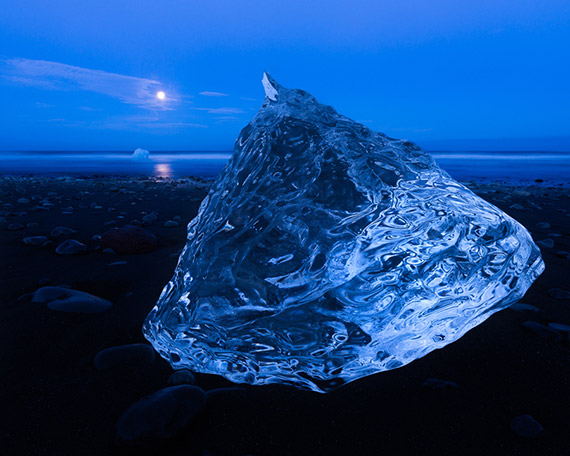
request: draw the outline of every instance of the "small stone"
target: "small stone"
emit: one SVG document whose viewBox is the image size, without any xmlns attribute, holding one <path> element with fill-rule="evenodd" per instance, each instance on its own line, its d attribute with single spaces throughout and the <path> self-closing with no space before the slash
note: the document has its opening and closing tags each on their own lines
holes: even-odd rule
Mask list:
<svg viewBox="0 0 570 456">
<path fill-rule="evenodd" d="M 47 285 L 52 282 L 52 279 L 48 277 L 44 278 L 43 278 L 38 281 L 38 284 L 43 286 Z"/>
<path fill-rule="evenodd" d="M 435 390 L 446 390 L 455 389 L 459 386 L 454 382 L 445 380 L 435 379 L 428 379 L 423 382 L 422 386 L 428 388 Z"/>
<path fill-rule="evenodd" d="M 48 238 L 45 236 L 33 236 L 29 237 L 26 237 L 22 240 L 24 244 L 29 245 L 36 246 L 40 246 L 44 244 L 44 243 L 48 241 Z"/>
<path fill-rule="evenodd" d="M 154 234 L 148 231 L 143 228 L 131 225 L 126 225 L 119 229 L 116 228 L 103 234 L 101 241 L 101 245 L 102 249 L 111 248 L 120 253 L 133 254 L 150 252 L 156 248 L 158 244 L 158 240 Z"/>
<path fill-rule="evenodd" d="M 73 235 L 78 233 L 79 232 L 75 230 L 70 228 L 60 226 L 53 229 L 52 230 L 50 234 L 53 237 L 60 237 Z"/>
<path fill-rule="evenodd" d="M 102 312 L 112 307 L 112 302 L 87 293 L 58 286 L 60 287 L 44 287 L 37 290 L 33 295 L 32 302 L 46 304 L 52 310 L 65 312 L 88 313 L 97 313 Z"/>
<path fill-rule="evenodd" d="M 538 436 L 543 430 L 542 425 L 529 415 L 522 415 L 516 417 L 511 420 L 510 425 L 511 430 L 521 437 L 530 437 L 530 438 Z"/>
<path fill-rule="evenodd" d="M 158 218 L 158 215 L 155 213 L 149 213 L 151 214 L 147 214 L 142 217 L 142 222 L 144 226 L 146 226 L 150 225 L 155 222 Z"/>
<path fill-rule="evenodd" d="M 92 240 L 97 241 L 95 242 L 99 242 L 100 241 L 102 236 L 98 234 L 96 234 L 92 236 Z"/>
<path fill-rule="evenodd" d="M 512 209 L 519 210 L 523 210 L 524 208 L 521 204 L 517 203 L 514 204 L 509 207 Z"/>
<path fill-rule="evenodd" d="M 30 200 L 26 198 L 21 198 L 17 200 L 17 203 L 20 204 L 29 204 L 30 202 Z"/>
<path fill-rule="evenodd" d="M 196 380 L 194 374 L 188 369 L 182 369 L 174 372 L 168 379 L 168 385 L 172 386 L 185 384 L 192 385 L 196 384 Z"/>
<path fill-rule="evenodd" d="M 546 222 L 540 222 L 536 224 L 536 227 L 542 229 L 547 229 L 551 227 L 550 223 Z"/>
<path fill-rule="evenodd" d="M 169 438 L 185 427 L 190 421 L 206 404 L 206 394 L 201 388 L 189 385 L 181 385 L 168 387 L 142 398 L 131 406 L 123 415 L 118 422 L 116 427 L 118 439 L 132 441 L 148 437 Z"/>
<path fill-rule="evenodd" d="M 114 226 L 118 223 L 114 220 L 110 220 L 112 221 L 105 222 L 104 225 L 105 226 Z"/>
<path fill-rule="evenodd" d="M 155 361 L 155 352 L 151 345 L 145 344 L 131 344 L 127 345 L 112 347 L 100 351 L 94 358 L 94 365 L 97 370 L 106 370 L 121 365 L 136 365 L 153 364 Z"/>
<path fill-rule="evenodd" d="M 564 251 L 559 251 L 555 252 L 555 254 L 557 257 L 569 259 L 570 257 L 570 252 Z"/>
<path fill-rule="evenodd" d="M 8 225 L 7 229 L 11 231 L 16 231 L 24 229 L 24 225 L 16 223 L 14 224 L 12 224 Z"/>
<path fill-rule="evenodd" d="M 87 246 L 80 242 L 75 240 L 70 239 L 65 241 L 58 246 L 55 252 L 60 255 L 73 255 L 82 254 L 87 251 Z"/>
<path fill-rule="evenodd" d="M 523 303 L 514 303 L 516 304 L 512 304 L 509 308 L 514 311 L 520 312 L 521 311 L 526 311 L 539 312 L 539 308 L 535 307 L 535 306 Z"/>
<path fill-rule="evenodd" d="M 563 324 L 559 323 L 550 323 L 549 322 L 548 327 L 553 329 L 557 331 L 570 333 L 570 326 L 568 325 Z"/>
<path fill-rule="evenodd" d="M 164 223 L 164 227 L 169 228 L 178 227 L 180 226 L 178 222 L 173 220 L 169 220 Z"/>
<path fill-rule="evenodd" d="M 102 253 L 106 254 L 115 255 L 118 253 L 113 249 L 111 248 L 106 248 L 102 250 Z"/>
<path fill-rule="evenodd" d="M 174 220 L 178 222 L 182 221 L 181 220 L 181 216 L 177 215 L 178 216 L 174 216 L 173 219 Z"/>
<path fill-rule="evenodd" d="M 570 299 L 570 291 L 563 290 L 558 288 L 552 288 L 548 290 L 551 297 L 555 298 L 556 299 Z"/>
<path fill-rule="evenodd" d="M 126 265 L 127 263 L 127 261 L 116 261 L 118 262 L 109 263 L 108 266 L 113 266 Z"/>
<path fill-rule="evenodd" d="M 535 334 L 544 338 L 558 341 L 562 339 L 562 338 L 559 332 L 551 328 L 534 321 L 527 321 L 522 324 L 523 328 L 524 327 Z"/>
<path fill-rule="evenodd" d="M 37 228 L 39 225 L 39 223 L 35 222 L 29 222 L 27 223 L 26 224 L 26 228 L 32 228 L 30 229 Z"/>
<path fill-rule="evenodd" d="M 536 240 L 536 244 L 542 247 L 547 248 L 553 248 L 554 246 L 554 240 L 550 239 L 543 239 L 545 240 L 537 241 Z"/>
</svg>

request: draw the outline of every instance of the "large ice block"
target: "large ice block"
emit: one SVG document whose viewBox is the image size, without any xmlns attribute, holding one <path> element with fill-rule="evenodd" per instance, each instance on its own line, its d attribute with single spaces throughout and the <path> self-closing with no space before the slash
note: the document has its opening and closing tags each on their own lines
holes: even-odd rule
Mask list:
<svg viewBox="0 0 570 456">
<path fill-rule="evenodd" d="M 260 110 L 236 141 L 234 154 L 204 200 L 195 219 L 188 225 L 188 240 L 173 277 L 145 322 L 144 335 L 173 367 L 221 375 L 232 381 L 254 384 L 283 383 L 321 392 L 370 374 L 400 367 L 452 342 L 496 312 L 518 300 L 544 268 L 540 253 L 525 227 L 451 178 L 431 157 L 410 141 L 391 139 L 341 115 L 306 92 L 283 88 L 265 73 L 263 80 L 266 96 Z"/>
</svg>

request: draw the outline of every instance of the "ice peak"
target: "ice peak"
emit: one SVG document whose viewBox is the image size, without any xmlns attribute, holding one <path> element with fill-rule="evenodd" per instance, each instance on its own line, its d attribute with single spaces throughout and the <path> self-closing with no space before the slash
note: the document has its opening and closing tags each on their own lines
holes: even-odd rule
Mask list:
<svg viewBox="0 0 570 456">
<path fill-rule="evenodd" d="M 264 72 L 262 82 L 265 92 L 266 97 L 273 101 L 277 101 L 277 99 L 279 84 L 266 72 Z"/>
</svg>

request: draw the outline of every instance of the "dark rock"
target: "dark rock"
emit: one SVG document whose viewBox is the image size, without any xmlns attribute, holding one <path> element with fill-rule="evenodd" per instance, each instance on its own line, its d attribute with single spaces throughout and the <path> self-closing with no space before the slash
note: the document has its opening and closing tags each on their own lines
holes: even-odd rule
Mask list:
<svg viewBox="0 0 570 456">
<path fill-rule="evenodd" d="M 48 238 L 44 236 L 32 236 L 30 237 L 25 237 L 22 242 L 27 245 L 38 246 L 43 245 L 47 240 L 48 242 Z"/>
<path fill-rule="evenodd" d="M 180 225 L 177 221 L 171 220 L 169 220 L 164 223 L 164 227 L 169 228 L 179 227 Z"/>
<path fill-rule="evenodd" d="M 60 244 L 56 249 L 56 253 L 60 255 L 73 255 L 82 254 L 87 252 L 87 246 L 76 240 L 69 239 Z"/>
<path fill-rule="evenodd" d="M 550 239 L 543 239 L 545 240 L 536 241 L 536 244 L 540 246 L 540 247 L 549 248 L 553 248 L 554 246 L 554 240 Z"/>
<path fill-rule="evenodd" d="M 515 303 L 510 306 L 509 309 L 519 312 L 522 311 L 526 311 L 539 312 L 539 309 L 535 306 L 523 303 Z"/>
<path fill-rule="evenodd" d="M 446 390 L 457 389 L 458 385 L 454 382 L 445 380 L 435 379 L 428 379 L 423 382 L 422 386 L 428 388 L 435 390 Z"/>
<path fill-rule="evenodd" d="M 182 384 L 192 385 L 196 384 L 196 380 L 194 374 L 188 369 L 182 369 L 174 372 L 168 379 L 168 385 L 184 385 Z"/>
<path fill-rule="evenodd" d="M 570 291 L 563 290 L 558 288 L 552 288 L 548 290 L 551 297 L 555 298 L 556 299 L 570 299 Z"/>
<path fill-rule="evenodd" d="M 535 437 L 539 435 L 543 430 L 542 425 L 529 415 L 523 415 L 515 417 L 511 420 L 510 425 L 511 430 L 521 437 Z"/>
<path fill-rule="evenodd" d="M 128 345 L 112 347 L 100 351 L 94 358 L 94 365 L 97 370 L 104 370 L 115 367 L 119 365 L 128 365 L 153 364 L 155 360 L 155 352 L 151 345 L 145 344 L 130 344 Z"/>
<path fill-rule="evenodd" d="M 180 385 L 165 388 L 147 396 L 134 403 L 123 415 L 118 422 L 116 427 L 118 439 L 132 441 L 149 437 L 170 438 L 187 425 L 190 421 L 204 406 L 206 402 L 206 394 L 201 388 L 189 385 Z"/>
<path fill-rule="evenodd" d="M 536 224 L 536 227 L 542 229 L 547 229 L 551 227 L 550 223 L 546 222 L 540 222 Z"/>
<path fill-rule="evenodd" d="M 133 254 L 150 252 L 156 248 L 158 243 L 156 236 L 143 228 L 131 225 L 127 225 L 119 229 L 116 228 L 105 233 L 101 239 L 101 249 L 111 248 L 119 253 Z"/>
<path fill-rule="evenodd" d="M 8 225 L 7 229 L 11 231 L 16 231 L 24 229 L 24 225 L 16 223 L 14 224 L 12 224 Z"/>
<path fill-rule="evenodd" d="M 562 338 L 559 332 L 551 328 L 534 321 L 527 321 L 522 324 L 523 327 L 537 335 L 543 337 L 547 339 L 553 340 L 560 341 Z"/>
<path fill-rule="evenodd" d="M 70 228 L 60 226 L 53 229 L 52 229 L 51 233 L 50 233 L 52 237 L 58 237 L 69 236 L 75 234 L 77 234 L 78 231 L 75 230 Z"/>
<path fill-rule="evenodd" d="M 570 333 L 570 326 L 568 325 L 563 324 L 559 323 L 549 323 L 548 326 L 550 328 L 557 331 L 562 332 Z"/>
<path fill-rule="evenodd" d="M 97 313 L 102 312 L 113 306 L 111 302 L 93 295 L 83 292 L 66 288 L 61 287 L 44 287 L 37 290 L 33 295 L 32 302 L 45 304 L 52 310 L 67 312 L 88 313 Z"/>
</svg>

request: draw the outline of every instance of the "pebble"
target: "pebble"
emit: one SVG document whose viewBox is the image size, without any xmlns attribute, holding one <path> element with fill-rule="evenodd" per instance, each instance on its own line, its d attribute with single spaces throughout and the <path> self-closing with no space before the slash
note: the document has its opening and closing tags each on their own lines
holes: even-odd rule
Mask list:
<svg viewBox="0 0 570 456">
<path fill-rule="evenodd" d="M 536 241 L 536 244 L 542 247 L 547 248 L 553 248 L 554 246 L 554 240 L 550 239 L 543 239 L 545 240 Z"/>
<path fill-rule="evenodd" d="M 40 279 L 38 282 L 38 284 L 43 286 L 47 285 L 52 282 L 52 279 L 48 277 L 47 277 Z"/>
<path fill-rule="evenodd" d="M 44 243 L 48 241 L 48 238 L 45 236 L 33 236 L 29 237 L 26 237 L 22 240 L 24 244 L 29 245 L 36 246 L 40 246 L 44 244 Z"/>
<path fill-rule="evenodd" d="M 174 220 L 169 220 L 164 223 L 164 227 L 169 228 L 178 227 L 180 226 L 178 222 Z"/>
<path fill-rule="evenodd" d="M 21 198 L 17 200 L 17 203 L 20 204 L 29 204 L 30 202 L 30 200 L 26 198 Z"/>
<path fill-rule="evenodd" d="M 180 369 L 171 374 L 168 380 L 168 385 L 174 386 L 177 385 L 181 385 L 185 384 L 192 385 L 196 384 L 196 380 L 194 374 L 188 369 Z"/>
<path fill-rule="evenodd" d="M 26 227 L 29 228 L 37 228 L 39 225 L 39 223 L 35 222 L 28 222 L 27 224 L 26 222 Z"/>
<path fill-rule="evenodd" d="M 169 438 L 185 427 L 190 421 L 206 404 L 206 394 L 201 388 L 190 385 L 180 385 L 165 388 L 142 398 L 131 406 L 122 416 L 116 425 L 117 437 L 122 440 L 132 441 L 148 437 Z"/>
<path fill-rule="evenodd" d="M 109 263 L 108 266 L 113 266 L 126 265 L 127 263 L 127 261 L 116 261 L 118 262 Z"/>
<path fill-rule="evenodd" d="M 94 359 L 94 366 L 98 371 L 109 369 L 121 365 L 126 365 L 153 364 L 155 361 L 155 352 L 151 345 L 140 343 L 142 344 L 133 344 L 111 347 L 98 352 Z"/>
<path fill-rule="evenodd" d="M 535 307 L 535 306 L 523 303 L 514 303 L 516 304 L 512 304 L 509 308 L 514 311 L 526 311 L 539 312 L 539 308 Z"/>
<path fill-rule="evenodd" d="M 16 231 L 24 229 L 24 225 L 16 223 L 14 224 L 12 224 L 8 225 L 7 229 L 11 231 Z"/>
<path fill-rule="evenodd" d="M 551 227 L 550 223 L 546 222 L 540 222 L 536 224 L 536 227 L 542 229 L 547 229 Z"/>
<path fill-rule="evenodd" d="M 509 207 L 512 209 L 519 210 L 523 210 L 524 208 L 521 204 L 517 203 L 514 204 Z"/>
<path fill-rule="evenodd" d="M 112 302 L 87 293 L 62 287 L 44 287 L 37 290 L 33 295 L 32 302 L 45 304 L 52 310 L 65 312 L 88 313 L 97 313 L 102 312 L 112 307 Z"/>
<path fill-rule="evenodd" d="M 535 334 L 544 338 L 553 340 L 560 341 L 562 338 L 559 332 L 552 328 L 543 325 L 537 322 L 533 321 L 527 321 L 522 324 L 523 328 L 524 327 Z"/>
<path fill-rule="evenodd" d="M 75 230 L 67 227 L 61 227 L 61 226 L 55 228 L 51 230 L 50 235 L 53 237 L 60 237 L 73 235 L 78 233 L 79 232 Z"/>
<path fill-rule="evenodd" d="M 117 253 L 114 249 L 110 248 L 106 248 L 102 250 L 102 253 L 107 254 L 116 255 Z"/>
<path fill-rule="evenodd" d="M 543 430 L 542 425 L 538 422 L 531 416 L 527 414 L 515 417 L 511 420 L 510 425 L 511 430 L 521 437 L 530 437 L 530 438 L 538 436 Z"/>
<path fill-rule="evenodd" d="M 570 326 L 568 325 L 563 324 L 559 323 L 549 323 L 548 326 L 549 327 L 557 331 L 565 332 L 570 333 Z"/>
<path fill-rule="evenodd" d="M 435 379 L 426 379 L 422 384 L 423 387 L 429 388 L 435 390 L 446 390 L 455 389 L 459 386 L 454 382 L 445 380 Z"/>
<path fill-rule="evenodd" d="M 111 248 L 120 253 L 133 254 L 150 252 L 156 248 L 158 244 L 158 240 L 154 234 L 148 231 L 143 228 L 131 225 L 126 225 L 119 229 L 116 228 L 103 234 L 101 241 L 101 249 Z"/>
<path fill-rule="evenodd" d="M 556 299 L 570 299 L 570 291 L 563 290 L 558 288 L 552 288 L 548 290 L 551 297 L 555 298 Z"/>
<path fill-rule="evenodd" d="M 147 214 L 142 217 L 142 222 L 144 226 L 150 225 L 156 221 L 158 219 L 158 215 L 157 214 L 153 212 L 154 213 Z"/>
<path fill-rule="evenodd" d="M 559 251 L 555 252 L 555 254 L 557 257 L 563 258 L 570 259 L 570 252 L 564 251 Z"/>
<path fill-rule="evenodd" d="M 80 242 L 75 240 L 69 239 L 60 244 L 56 249 L 56 253 L 60 255 L 73 255 L 82 254 L 87 252 L 87 246 Z"/>
<path fill-rule="evenodd" d="M 246 392 L 246 389 L 242 387 L 227 387 L 225 388 L 218 388 L 207 391 L 206 396 L 207 394 L 207 400 L 210 401 L 222 397 L 229 395 L 233 395 L 238 394 L 243 396 Z"/>
</svg>

